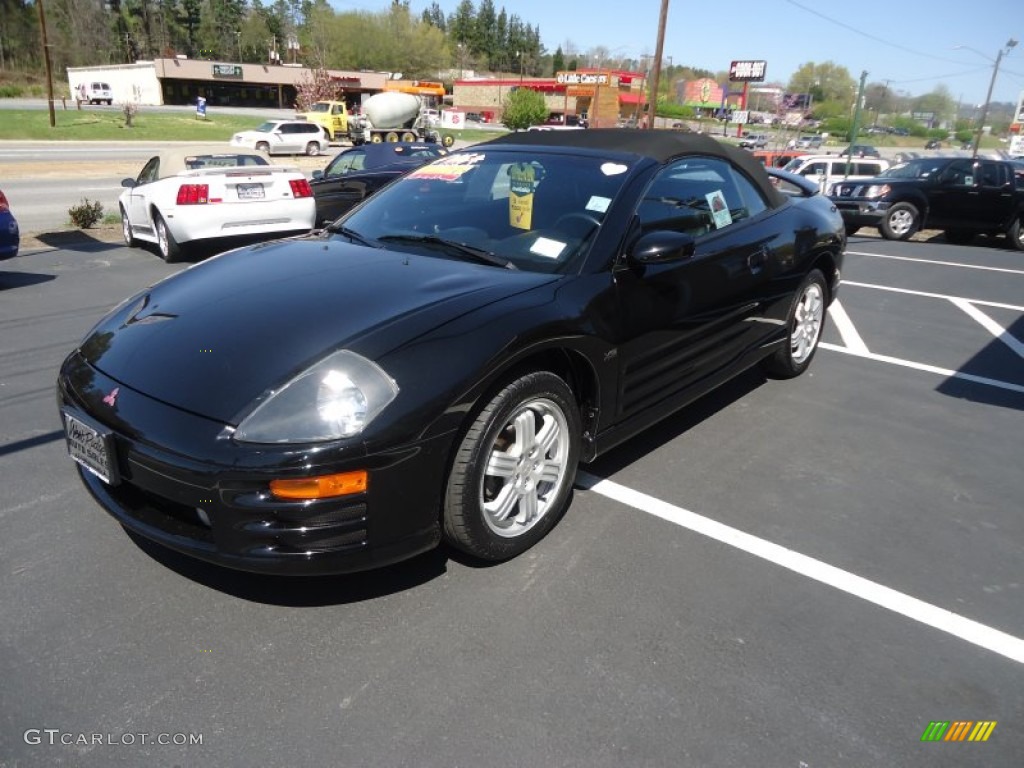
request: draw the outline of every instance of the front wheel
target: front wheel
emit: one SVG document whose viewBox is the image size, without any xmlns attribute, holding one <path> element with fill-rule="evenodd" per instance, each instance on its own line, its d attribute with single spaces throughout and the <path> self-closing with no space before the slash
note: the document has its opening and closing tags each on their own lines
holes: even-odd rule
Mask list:
<svg viewBox="0 0 1024 768">
<path fill-rule="evenodd" d="M 886 239 L 895 240 L 907 240 L 918 230 L 920 223 L 920 215 L 916 207 L 909 203 L 897 203 L 888 209 L 879 226 L 881 233 Z"/>
<path fill-rule="evenodd" d="M 319 155 L 321 150 L 318 142 L 311 141 L 307 144 L 306 151 L 306 155 L 311 157 Z"/>
<path fill-rule="evenodd" d="M 383 137 L 377 133 L 373 133 L 370 139 L 371 143 L 383 143 Z"/>
<path fill-rule="evenodd" d="M 255 150 L 269 154 L 269 144 L 266 142 L 258 142 L 255 146 Z"/>
<path fill-rule="evenodd" d="M 445 148 L 449 148 L 453 146 L 455 139 L 453 135 L 449 134 L 445 134 L 442 138 L 442 144 Z"/>
<path fill-rule="evenodd" d="M 134 237 L 133 230 L 127 213 L 123 206 L 120 209 L 122 224 L 123 239 L 126 247 L 131 248 L 133 247 L 138 243 Z"/>
<path fill-rule="evenodd" d="M 401 137 L 401 141 L 406 143 L 413 142 L 417 141 L 417 135 L 409 131 L 405 131 Z"/>
<path fill-rule="evenodd" d="M 386 142 L 390 143 L 394 143 L 398 142 L 399 138 L 399 134 L 393 131 L 389 131 L 385 136 Z"/>
<path fill-rule="evenodd" d="M 517 556 L 538 542 L 558 521 L 569 504 L 580 451 L 581 421 L 573 393 L 561 378 L 550 372 L 532 372 L 504 386 L 476 416 L 463 438 L 454 459 L 447 483 L 443 519 L 445 537 L 450 544 L 476 557 L 492 562 Z"/>
<path fill-rule="evenodd" d="M 797 292 L 787 318 L 787 343 L 763 361 L 763 367 L 766 372 L 778 378 L 793 378 L 803 373 L 810 364 L 817 349 L 825 321 L 827 287 L 825 279 L 821 271 L 815 268 L 805 278 Z"/>
</svg>

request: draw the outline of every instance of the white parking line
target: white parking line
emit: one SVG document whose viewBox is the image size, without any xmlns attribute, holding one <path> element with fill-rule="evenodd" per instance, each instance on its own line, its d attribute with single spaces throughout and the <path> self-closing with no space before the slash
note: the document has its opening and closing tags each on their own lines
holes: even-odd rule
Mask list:
<svg viewBox="0 0 1024 768">
<path fill-rule="evenodd" d="M 877 258 L 903 261 L 914 262 L 931 265 L 948 266 L 970 269 L 1024 275 L 1024 270 L 994 267 L 953 262 L 899 256 L 879 254 L 867 252 L 851 251 L 847 250 L 846 254 L 850 255 L 867 256 Z"/>
<path fill-rule="evenodd" d="M 866 345 L 839 299 L 835 299 L 828 309 L 830 316 L 846 347 L 861 353 L 868 353 L 869 351 Z"/>
<path fill-rule="evenodd" d="M 577 472 L 577 483 L 580 487 L 705 536 L 929 626 L 1020 663 L 1024 664 L 1024 640 L 999 630 L 969 619 L 862 577 L 690 511 L 600 477 L 584 472 Z"/>
<path fill-rule="evenodd" d="M 875 361 L 899 366 L 952 378 L 963 380 L 1020 393 L 1024 393 L 1024 386 L 1008 382 L 970 374 L 959 371 L 869 352 L 858 352 L 844 346 L 820 342 L 819 347 L 838 352 Z"/>
<path fill-rule="evenodd" d="M 999 323 L 981 311 L 970 302 L 960 299 L 951 299 L 952 303 L 981 325 L 995 337 L 1004 343 L 1019 356 L 1024 358 L 1024 343 L 1014 337 Z"/>
<path fill-rule="evenodd" d="M 1010 304 L 956 296 L 874 284 L 851 281 L 844 279 L 841 286 L 849 286 L 869 288 L 879 290 L 931 298 L 937 298 L 952 301 L 959 301 L 970 302 L 971 304 L 1024 312 L 1024 306 Z"/>
</svg>

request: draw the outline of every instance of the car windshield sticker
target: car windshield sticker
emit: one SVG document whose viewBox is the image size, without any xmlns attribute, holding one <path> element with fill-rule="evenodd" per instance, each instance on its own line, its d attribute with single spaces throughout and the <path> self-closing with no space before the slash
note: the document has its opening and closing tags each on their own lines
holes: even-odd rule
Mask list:
<svg viewBox="0 0 1024 768">
<path fill-rule="evenodd" d="M 565 248 L 565 243 L 548 238 L 543 237 L 539 237 L 532 245 L 530 249 L 531 253 L 541 256 L 553 259 L 557 259 Z"/>
<path fill-rule="evenodd" d="M 603 174 L 607 176 L 620 175 L 628 170 L 628 166 L 618 163 L 607 162 L 601 165 L 600 169 Z"/>
<path fill-rule="evenodd" d="M 598 196 L 591 196 L 585 206 L 586 210 L 602 213 L 606 212 L 610 203 L 610 198 Z"/>
<path fill-rule="evenodd" d="M 407 178 L 448 181 L 457 181 L 468 171 L 473 169 L 485 156 L 479 153 L 446 157 L 441 161 L 421 167 L 409 174 Z"/>
<path fill-rule="evenodd" d="M 732 223 L 732 217 L 721 190 L 717 190 L 705 195 L 709 205 L 716 228 L 722 228 Z"/>
<path fill-rule="evenodd" d="M 535 189 L 538 185 L 537 170 L 533 165 L 526 163 L 518 163 L 509 167 L 510 185 L 509 210 L 511 226 L 519 229 L 528 230 L 532 228 L 532 214 Z"/>
</svg>

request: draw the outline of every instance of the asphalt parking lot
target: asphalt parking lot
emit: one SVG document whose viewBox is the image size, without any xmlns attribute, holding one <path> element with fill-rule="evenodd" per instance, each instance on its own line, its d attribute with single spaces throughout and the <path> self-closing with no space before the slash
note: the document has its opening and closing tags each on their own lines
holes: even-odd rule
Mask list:
<svg viewBox="0 0 1024 768">
<path fill-rule="evenodd" d="M 754 371 L 583 470 L 569 514 L 542 543 L 519 559 L 484 569 L 444 549 L 385 570 L 341 577 L 285 580 L 220 571 L 131 539 L 86 495 L 65 452 L 53 389 L 57 366 L 95 320 L 126 295 L 176 270 L 147 251 L 96 242 L 32 252 L 0 264 L 0 601 L 0 765 L 7 766 L 883 766 L 1017 766 L 1024 751 L 1024 478 L 1024 258 L 997 241 L 965 247 L 854 236 L 824 344 L 807 375 L 790 382 L 767 380 Z M 934 722 L 996 722 L 987 741 L 921 741 Z"/>
</svg>

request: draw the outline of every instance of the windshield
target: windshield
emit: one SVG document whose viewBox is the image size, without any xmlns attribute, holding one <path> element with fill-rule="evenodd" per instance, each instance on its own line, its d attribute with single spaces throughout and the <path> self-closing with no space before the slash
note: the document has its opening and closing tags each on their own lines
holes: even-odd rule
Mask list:
<svg viewBox="0 0 1024 768">
<path fill-rule="evenodd" d="M 468 259 L 467 248 L 489 257 L 489 261 L 528 271 L 563 272 L 571 270 L 582 259 L 629 174 L 630 165 L 601 156 L 549 152 L 539 148 L 526 150 L 502 149 L 469 149 L 449 155 L 408 173 L 335 223 L 362 239 L 395 249 L 448 258 Z"/>
<path fill-rule="evenodd" d="M 331 106 L 329 103 L 321 102 L 317 102 L 312 105 L 308 108 L 307 112 L 312 113 L 325 113 L 329 111 Z"/>
<path fill-rule="evenodd" d="M 268 121 L 263 123 L 254 129 L 252 129 L 256 132 L 269 133 L 273 131 L 277 125 L 277 123 Z"/>
<path fill-rule="evenodd" d="M 940 172 L 948 162 L 948 160 L 934 159 L 917 159 L 892 167 L 880 174 L 881 177 L 890 178 L 901 178 L 910 179 L 927 178 Z"/>
</svg>

